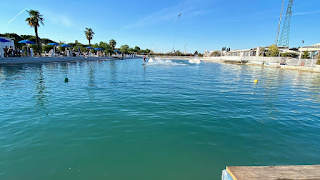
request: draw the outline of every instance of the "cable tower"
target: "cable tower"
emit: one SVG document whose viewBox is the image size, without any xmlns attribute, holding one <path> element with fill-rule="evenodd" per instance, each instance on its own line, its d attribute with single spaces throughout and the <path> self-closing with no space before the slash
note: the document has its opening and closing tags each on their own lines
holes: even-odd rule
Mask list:
<svg viewBox="0 0 320 180">
<path fill-rule="evenodd" d="M 285 0 L 283 0 L 282 5 L 280 16 L 278 29 L 277 33 L 276 42 L 275 44 L 277 45 L 278 43 L 280 30 L 281 28 L 281 23 L 283 11 L 284 3 Z"/>
<path fill-rule="evenodd" d="M 289 47 L 290 31 L 291 19 L 292 15 L 292 11 L 293 1 L 295 0 L 289 0 L 288 8 L 287 9 L 286 16 L 282 30 L 280 40 L 278 44 L 279 47 Z"/>
<path fill-rule="evenodd" d="M 182 3 L 178 17 L 177 21 L 176 32 L 175 33 L 173 46 L 172 53 L 175 53 L 175 49 L 174 48 L 176 40 L 177 32 L 178 32 L 178 28 L 180 23 L 180 19 L 182 14 L 185 2 L 185 0 L 182 2 Z"/>
</svg>

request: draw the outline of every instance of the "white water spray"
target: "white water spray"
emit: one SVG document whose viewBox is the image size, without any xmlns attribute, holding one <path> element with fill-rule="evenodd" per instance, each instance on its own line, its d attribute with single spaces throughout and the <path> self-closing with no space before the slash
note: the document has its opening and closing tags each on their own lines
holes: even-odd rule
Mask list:
<svg viewBox="0 0 320 180">
<path fill-rule="evenodd" d="M 190 58 L 189 63 L 194 64 L 201 64 L 201 62 L 197 55 L 193 58 L 195 59 L 191 59 Z"/>
<path fill-rule="evenodd" d="M 168 60 L 159 58 L 160 57 L 155 57 L 154 59 L 152 58 L 151 57 L 148 61 L 148 65 L 156 65 L 171 66 L 176 66 L 187 65 L 187 64 L 172 62 L 172 60 Z"/>
</svg>

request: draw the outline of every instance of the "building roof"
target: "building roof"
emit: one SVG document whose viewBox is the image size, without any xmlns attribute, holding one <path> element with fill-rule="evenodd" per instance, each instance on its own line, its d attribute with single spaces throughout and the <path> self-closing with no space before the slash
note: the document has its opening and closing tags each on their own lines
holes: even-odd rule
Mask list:
<svg viewBox="0 0 320 180">
<path fill-rule="evenodd" d="M 299 51 L 304 51 L 315 52 L 320 51 L 320 43 L 316 43 L 318 44 L 312 44 L 314 45 L 307 46 L 300 48 L 299 47 Z"/>
<path fill-rule="evenodd" d="M 303 47 L 303 48 L 307 47 L 311 47 L 311 48 L 315 47 L 316 48 L 320 48 L 320 43 L 319 43 L 312 45 Z"/>
</svg>

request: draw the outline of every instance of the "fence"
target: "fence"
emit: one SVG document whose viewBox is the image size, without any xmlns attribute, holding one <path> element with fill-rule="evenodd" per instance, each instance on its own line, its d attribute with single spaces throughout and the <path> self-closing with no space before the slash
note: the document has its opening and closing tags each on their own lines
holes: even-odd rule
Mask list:
<svg viewBox="0 0 320 180">
<path fill-rule="evenodd" d="M 160 58 L 171 59 L 175 59 L 186 60 L 193 59 L 197 58 L 202 60 L 217 61 L 225 61 L 244 62 L 256 64 L 284 64 L 290 66 L 299 66 L 312 67 L 316 67 L 317 59 L 299 59 L 284 57 L 266 57 L 246 56 L 231 56 L 211 57 L 205 57 L 175 56 L 159 56 Z"/>
<path fill-rule="evenodd" d="M 317 59 L 299 59 L 283 57 L 265 57 L 245 56 L 224 56 L 222 57 L 215 57 L 205 58 L 205 60 L 210 60 L 227 61 L 244 62 L 260 64 L 271 64 L 269 63 L 276 64 L 284 64 L 290 66 L 299 66 L 312 67 L 316 67 Z"/>
</svg>

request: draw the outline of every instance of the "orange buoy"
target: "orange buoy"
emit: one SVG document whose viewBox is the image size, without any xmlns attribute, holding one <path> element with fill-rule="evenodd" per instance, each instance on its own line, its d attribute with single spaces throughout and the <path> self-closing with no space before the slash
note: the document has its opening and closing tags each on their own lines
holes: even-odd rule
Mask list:
<svg viewBox="0 0 320 180">
<path fill-rule="evenodd" d="M 301 66 L 305 66 L 305 62 L 303 62 L 302 61 Z"/>
</svg>

